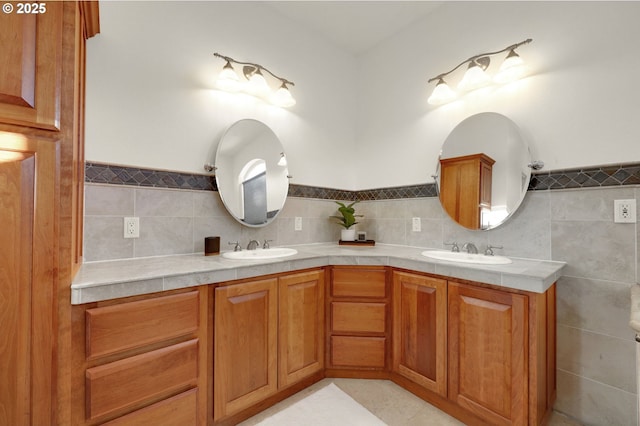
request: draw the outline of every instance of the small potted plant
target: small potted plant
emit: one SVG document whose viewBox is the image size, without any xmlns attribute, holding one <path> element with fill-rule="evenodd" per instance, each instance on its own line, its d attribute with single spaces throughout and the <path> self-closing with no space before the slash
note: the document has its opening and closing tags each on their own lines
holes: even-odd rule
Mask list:
<svg viewBox="0 0 640 426">
<path fill-rule="evenodd" d="M 338 211 L 342 216 L 331 216 L 336 219 L 337 219 L 337 223 L 345 228 L 341 230 L 341 241 L 355 241 L 355 229 L 351 229 L 352 226 L 358 223 L 356 218 L 364 216 L 362 215 L 356 215 L 353 206 L 359 201 L 355 201 L 352 203 L 347 205 L 338 201 L 334 202 L 339 205 Z"/>
</svg>

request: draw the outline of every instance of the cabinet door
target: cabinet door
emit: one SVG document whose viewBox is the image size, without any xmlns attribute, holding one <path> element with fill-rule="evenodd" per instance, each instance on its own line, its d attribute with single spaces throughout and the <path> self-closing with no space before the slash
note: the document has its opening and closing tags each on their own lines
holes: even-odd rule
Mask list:
<svg viewBox="0 0 640 426">
<path fill-rule="evenodd" d="M 294 383 L 319 371 L 324 368 L 324 271 L 312 271 L 279 278 L 279 386 L 283 387 Z"/>
<path fill-rule="evenodd" d="M 447 284 L 445 280 L 401 272 L 393 271 L 394 297 L 393 320 L 394 329 L 393 340 L 393 371 L 411 380 L 425 388 L 446 397 L 446 302 Z"/>
<path fill-rule="evenodd" d="M 277 391 L 277 366 L 276 362 L 277 350 L 277 279 L 273 278 L 217 288 L 215 294 L 214 401 L 214 419 L 219 419 L 238 412 L 264 399 Z"/>
<path fill-rule="evenodd" d="M 449 282 L 448 292 L 449 300 L 449 387 L 448 394 L 450 399 L 494 425 L 526 424 L 528 395 L 527 384 L 527 354 L 528 332 L 527 297 L 523 295 Z"/>
<path fill-rule="evenodd" d="M 54 130 L 60 129 L 61 93 L 62 34 L 63 26 L 62 4 L 54 2 L 42 2 L 37 6 L 46 8 L 44 13 L 35 14 L 3 13 L 0 29 L 0 52 L 4 63 L 0 69 L 0 122 Z M 24 3 L 30 7 L 36 3 Z M 12 3 L 16 9 L 18 4 Z"/>
<path fill-rule="evenodd" d="M 54 380 L 52 357 L 55 347 L 54 300 L 55 291 L 56 253 L 56 163 L 58 143 L 6 132 L 0 132 L 0 216 L 3 220 L 0 235 L 0 420 L 0 424 L 51 424 L 52 397 L 51 390 Z"/>
</svg>

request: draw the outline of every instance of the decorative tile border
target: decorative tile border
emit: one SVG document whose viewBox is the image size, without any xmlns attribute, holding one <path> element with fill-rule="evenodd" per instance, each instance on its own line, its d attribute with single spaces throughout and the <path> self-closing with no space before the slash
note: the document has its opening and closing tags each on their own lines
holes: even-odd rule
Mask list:
<svg viewBox="0 0 640 426">
<path fill-rule="evenodd" d="M 559 170 L 544 172 L 537 172 L 532 175 L 528 190 L 548 190 L 578 188 L 607 187 L 611 186 L 632 185 L 636 185 L 640 184 L 640 163 L 631 163 L 629 164 L 612 165 L 590 168 L 582 168 Z"/>
<path fill-rule="evenodd" d="M 85 182 L 90 183 L 98 183 L 118 185 L 126 185 L 148 187 L 169 188 L 199 190 L 209 190 L 218 191 L 214 176 L 147 169 L 107 164 L 86 162 L 85 165 Z"/>
<path fill-rule="evenodd" d="M 88 162 L 85 165 L 85 182 L 150 187 L 218 191 L 214 176 L 147 169 Z M 530 191 L 619 186 L 626 185 L 640 185 L 640 163 L 625 164 L 588 168 L 570 169 L 533 173 L 528 187 Z M 292 197 L 337 200 L 354 200 L 365 201 L 433 197 L 438 197 L 434 182 L 419 185 L 352 191 L 294 184 L 290 184 L 288 196 Z"/>
</svg>

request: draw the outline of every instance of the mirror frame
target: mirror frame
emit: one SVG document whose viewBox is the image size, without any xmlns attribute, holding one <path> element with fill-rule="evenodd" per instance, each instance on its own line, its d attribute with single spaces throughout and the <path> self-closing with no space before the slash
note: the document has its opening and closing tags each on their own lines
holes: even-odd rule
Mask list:
<svg viewBox="0 0 640 426">
<path fill-rule="evenodd" d="M 219 195 L 226 209 L 233 218 L 243 225 L 249 227 L 262 227 L 270 224 L 282 210 L 287 198 L 289 185 L 288 166 L 278 164 L 281 158 L 285 157 L 283 145 L 276 134 L 266 124 L 254 119 L 242 119 L 230 125 L 219 141 L 215 157 L 215 177 Z M 253 211 L 253 216 L 265 222 L 253 223 L 245 221 L 248 214 Z M 254 204 L 254 209 L 245 209 L 245 200 Z M 248 189 L 254 189 L 251 195 L 244 193 Z M 257 189 L 251 187 L 256 185 Z"/>
<path fill-rule="evenodd" d="M 442 145 L 436 169 L 435 181 L 438 198 L 443 209 L 453 221 L 470 230 L 491 230 L 507 222 L 517 210 L 525 198 L 531 176 L 531 154 L 529 146 L 516 124 L 506 116 L 493 112 L 483 112 L 468 117 L 455 126 Z M 443 160 L 458 159 L 463 162 L 475 161 L 473 169 L 477 174 L 473 181 L 479 184 L 477 188 L 473 184 L 474 197 L 479 197 L 477 206 L 462 214 L 458 210 L 453 214 L 448 210 L 460 209 L 463 203 L 451 206 L 457 202 L 445 198 L 441 187 L 443 176 Z M 483 191 L 487 193 L 487 173 L 491 178 L 489 182 L 490 194 L 487 199 L 482 196 Z M 477 219 L 469 220 L 462 218 L 477 215 Z M 477 227 L 467 225 L 470 223 L 478 223 Z M 494 209 L 496 205 L 504 208 Z M 462 167 L 473 167 L 468 164 Z M 495 203 L 496 195 L 499 201 Z"/>
</svg>

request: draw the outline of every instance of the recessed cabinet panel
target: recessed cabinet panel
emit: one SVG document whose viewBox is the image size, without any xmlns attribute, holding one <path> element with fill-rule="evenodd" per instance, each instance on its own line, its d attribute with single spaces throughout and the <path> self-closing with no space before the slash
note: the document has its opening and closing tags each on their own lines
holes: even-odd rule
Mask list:
<svg viewBox="0 0 640 426">
<path fill-rule="evenodd" d="M 198 291 L 187 293 L 160 297 L 147 300 L 91 309 L 86 310 L 87 357 L 95 357 L 122 351 L 152 343 L 159 342 L 191 333 L 198 329 L 199 307 Z"/>
<path fill-rule="evenodd" d="M 39 7 L 46 7 L 45 13 L 33 14 L 3 13 L 0 29 L 0 45 L 2 49 L 3 64 L 0 68 L 0 122 L 59 131 L 60 125 L 62 75 L 61 71 L 62 55 L 63 7 L 61 2 L 41 2 Z"/>
</svg>

